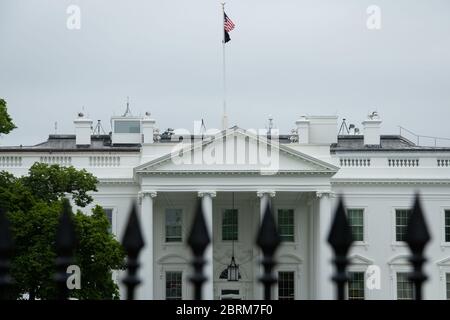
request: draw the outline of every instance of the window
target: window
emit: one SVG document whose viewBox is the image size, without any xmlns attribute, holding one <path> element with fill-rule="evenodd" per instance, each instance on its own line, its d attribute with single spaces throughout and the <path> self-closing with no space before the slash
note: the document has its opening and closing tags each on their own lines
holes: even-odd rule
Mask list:
<svg viewBox="0 0 450 320">
<path fill-rule="evenodd" d="M 445 242 L 450 242 L 450 210 L 446 210 L 445 213 Z"/>
<path fill-rule="evenodd" d="M 407 209 L 400 209 L 402 210 L 397 209 L 395 213 L 396 217 L 396 241 L 405 241 L 407 228 L 408 221 L 411 214 L 411 210 Z"/>
<path fill-rule="evenodd" d="M 279 300 L 294 300 L 295 296 L 294 283 L 294 272 L 278 272 L 278 296 Z"/>
<path fill-rule="evenodd" d="M 140 121 L 138 120 L 117 120 L 115 121 L 114 122 L 114 132 L 117 133 L 140 133 Z"/>
<path fill-rule="evenodd" d="M 412 300 L 414 297 L 413 283 L 409 280 L 408 275 L 409 277 L 409 273 L 405 272 L 401 272 L 397 273 L 397 299 L 400 300 Z"/>
<path fill-rule="evenodd" d="M 166 272 L 166 300 L 181 300 L 182 298 L 182 272 L 174 271 L 176 272 L 170 271 L 172 272 Z"/>
<path fill-rule="evenodd" d="M 180 209 L 166 209 L 165 218 L 166 243 L 167 242 L 181 242 L 182 240 L 182 210 Z"/>
<path fill-rule="evenodd" d="M 109 223 L 108 230 L 109 233 L 112 233 L 113 216 L 113 209 L 111 208 L 104 208 L 104 211 L 108 220 Z"/>
<path fill-rule="evenodd" d="M 229 240 L 233 240 L 237 241 L 238 239 L 238 210 L 236 209 L 227 209 L 223 211 L 222 224 L 222 240 L 225 241 Z"/>
<path fill-rule="evenodd" d="M 294 210 L 292 209 L 279 209 L 278 212 L 278 229 L 280 237 L 282 241 L 286 241 L 293 242 L 294 240 Z"/>
<path fill-rule="evenodd" d="M 450 300 L 450 273 L 446 273 L 446 296 L 447 300 Z"/>
<path fill-rule="evenodd" d="M 347 211 L 348 219 L 354 241 L 364 241 L 364 213 L 363 209 L 348 209 Z"/>
<path fill-rule="evenodd" d="M 365 298 L 365 294 L 364 290 L 365 286 L 364 272 L 349 272 L 348 293 L 348 299 L 351 300 L 364 300 Z"/>
</svg>

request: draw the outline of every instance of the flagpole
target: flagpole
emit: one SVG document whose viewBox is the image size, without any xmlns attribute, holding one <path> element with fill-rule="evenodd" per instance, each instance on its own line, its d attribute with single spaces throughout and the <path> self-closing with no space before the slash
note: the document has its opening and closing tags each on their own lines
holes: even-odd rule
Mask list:
<svg viewBox="0 0 450 320">
<path fill-rule="evenodd" d="M 223 38 L 222 42 L 223 48 L 222 47 L 223 61 L 223 106 L 222 125 L 222 130 L 226 130 L 228 127 L 228 122 L 226 106 L 226 66 L 225 45 L 225 17 L 225 13 L 224 9 L 225 3 L 221 3 L 222 7 L 222 23 L 223 25 L 222 30 Z"/>
</svg>

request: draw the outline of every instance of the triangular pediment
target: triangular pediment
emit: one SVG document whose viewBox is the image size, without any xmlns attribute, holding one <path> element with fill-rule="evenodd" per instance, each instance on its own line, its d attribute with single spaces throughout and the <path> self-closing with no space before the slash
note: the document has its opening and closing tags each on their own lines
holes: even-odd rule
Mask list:
<svg viewBox="0 0 450 320">
<path fill-rule="evenodd" d="M 253 132 L 234 127 L 222 132 L 213 137 L 209 137 L 194 143 L 183 143 L 175 144 L 171 152 L 141 165 L 135 168 L 135 173 L 141 174 L 152 173 L 216 172 L 221 173 L 225 172 L 270 173 L 317 173 L 334 174 L 338 168 L 331 164 L 298 151 L 280 143 L 274 138 L 269 139 L 265 136 L 260 136 Z"/>
<path fill-rule="evenodd" d="M 355 255 L 350 256 L 349 260 L 352 265 L 372 265 L 373 263 L 373 261 L 368 258 L 358 254 L 353 254 Z"/>
<path fill-rule="evenodd" d="M 448 258 L 441 259 L 441 260 L 437 262 L 437 265 L 442 266 L 450 266 L 450 257 L 446 257 Z"/>
</svg>

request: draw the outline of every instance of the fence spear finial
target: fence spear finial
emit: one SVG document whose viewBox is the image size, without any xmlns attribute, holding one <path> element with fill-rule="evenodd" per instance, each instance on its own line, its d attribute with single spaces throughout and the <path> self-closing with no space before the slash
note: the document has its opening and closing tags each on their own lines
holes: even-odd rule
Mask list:
<svg viewBox="0 0 450 320">
<path fill-rule="evenodd" d="M 271 300 L 271 289 L 273 284 L 277 281 L 276 277 L 272 274 L 272 270 L 276 263 L 274 257 L 274 255 L 281 241 L 273 215 L 270 200 L 266 205 L 265 211 L 261 225 L 258 234 L 256 243 L 261 248 L 263 255 L 262 264 L 264 268 L 264 273 L 260 280 L 264 286 L 264 300 Z"/>
<path fill-rule="evenodd" d="M 6 211 L 0 207 L 0 300 L 9 298 L 7 296 L 8 289 L 13 282 L 13 281 L 9 273 L 10 269 L 10 259 L 12 254 L 13 248 L 13 239 L 11 234 L 10 225 L 9 221 L 6 216 Z"/>
<path fill-rule="evenodd" d="M 55 280 L 57 287 L 57 299 L 63 300 L 68 298 L 69 294 L 69 290 L 67 286 L 67 280 L 68 278 L 67 269 L 73 262 L 73 257 L 77 242 L 75 231 L 75 227 L 72 218 L 72 211 L 70 203 L 68 199 L 64 198 L 62 202 L 62 210 L 56 235 L 56 252 L 57 256 L 55 264 L 56 268 Z"/>
<path fill-rule="evenodd" d="M 426 245 L 431 239 L 422 209 L 419 194 L 416 194 L 411 215 L 408 222 L 407 230 L 405 240 L 409 247 L 412 254 L 409 260 L 413 267 L 413 271 L 408 278 L 414 283 L 415 297 L 416 300 L 422 300 L 422 285 L 427 279 L 427 277 L 423 271 L 423 265 L 426 260 L 423 254 L 424 249 Z"/>
<path fill-rule="evenodd" d="M 350 227 L 348 221 L 342 196 L 341 198 L 340 196 L 338 205 L 335 213 L 330 232 L 328 236 L 328 242 L 332 247 L 335 256 L 333 260 L 336 268 L 336 272 L 332 279 L 336 283 L 337 289 L 337 300 L 345 300 L 345 284 L 348 280 L 346 269 L 349 262 L 347 256 L 349 249 L 352 245 L 353 239 Z"/>
<path fill-rule="evenodd" d="M 127 257 L 127 268 L 128 272 L 126 276 L 123 281 L 127 288 L 127 300 L 133 300 L 135 295 L 135 289 L 141 282 L 137 275 L 137 271 L 140 265 L 138 261 L 138 257 L 140 252 L 145 245 L 143 237 L 135 203 L 133 203 L 129 216 L 127 224 L 122 241 L 122 244 L 125 250 Z"/>
<path fill-rule="evenodd" d="M 194 274 L 190 277 L 190 281 L 194 284 L 194 300 L 202 300 L 202 292 L 201 292 L 203 283 L 207 280 L 203 272 L 203 268 L 206 262 L 204 256 L 205 251 L 211 241 L 203 212 L 201 203 L 198 202 L 194 219 L 187 242 L 192 251 L 194 257 L 193 258 L 192 265 L 194 270 Z M 213 278 L 208 280 L 213 281 Z M 212 264 L 212 261 L 208 262 Z"/>
</svg>

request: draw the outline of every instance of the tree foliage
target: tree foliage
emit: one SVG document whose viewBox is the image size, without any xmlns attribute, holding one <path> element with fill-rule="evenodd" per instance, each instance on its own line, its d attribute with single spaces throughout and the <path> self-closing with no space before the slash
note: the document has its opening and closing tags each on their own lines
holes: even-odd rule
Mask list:
<svg viewBox="0 0 450 320">
<path fill-rule="evenodd" d="M 11 131 L 16 128 L 16 127 L 12 120 L 7 111 L 7 105 L 5 100 L 1 99 L 0 100 L 0 133 L 7 134 Z"/>
<path fill-rule="evenodd" d="M 4 171 L 0 172 L 0 203 L 8 212 L 8 216 L 11 222 L 15 245 L 11 271 L 15 284 L 10 292 L 13 299 L 20 298 L 25 294 L 29 294 L 30 299 L 38 298 L 43 299 L 55 298 L 56 290 L 53 278 L 55 271 L 55 242 L 57 225 L 62 208 L 62 199 L 67 196 L 71 196 L 74 203 L 81 207 L 88 205 L 93 201 L 89 193 L 96 190 L 97 179 L 85 170 L 77 170 L 72 167 L 65 167 L 36 163 L 30 169 L 28 175 L 21 177 L 16 177 Z M 101 206 L 95 206 L 92 210 L 92 214 L 87 215 L 78 210 L 73 216 L 78 243 L 75 255 L 75 264 L 79 266 L 81 271 L 81 289 L 70 291 L 72 297 L 82 299 L 118 299 L 118 288 L 112 278 L 113 270 L 123 269 L 124 253 L 120 244 L 108 230 L 109 222 Z"/>
<path fill-rule="evenodd" d="M 37 198 L 47 202 L 52 202 L 57 200 L 66 194 L 71 194 L 76 205 L 83 207 L 92 202 L 93 198 L 87 193 L 91 191 L 97 191 L 96 186 L 98 180 L 84 169 L 78 170 L 73 167 L 62 167 L 58 165 L 49 165 L 42 163 L 36 163 L 29 169 L 29 175 L 22 178 L 23 185 L 31 190 L 34 190 L 33 194 Z"/>
</svg>

